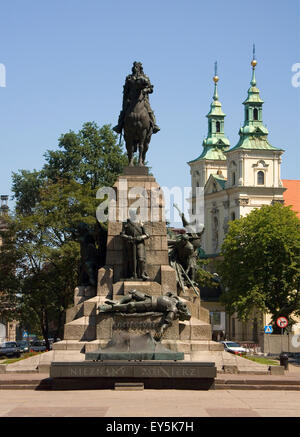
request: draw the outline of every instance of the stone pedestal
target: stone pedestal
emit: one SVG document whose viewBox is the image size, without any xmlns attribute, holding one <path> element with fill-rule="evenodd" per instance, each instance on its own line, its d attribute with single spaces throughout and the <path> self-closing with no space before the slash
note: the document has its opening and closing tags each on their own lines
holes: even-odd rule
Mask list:
<svg viewBox="0 0 300 437">
<path fill-rule="evenodd" d="M 75 362 L 71 363 L 59 362 L 52 363 L 50 371 L 51 384 L 52 388 L 57 390 L 92 389 L 113 389 L 117 383 L 143 383 L 145 389 L 179 389 L 206 390 L 215 388 L 214 383 L 216 375 L 216 368 L 213 362 L 167 362 L 147 361 L 143 362 L 113 361 L 111 362 Z"/>
<path fill-rule="evenodd" d="M 127 167 L 125 173 L 119 177 L 114 186 L 116 194 L 116 204 L 110 208 L 109 217 L 115 220 L 108 223 L 108 230 L 106 264 L 112 268 L 113 274 L 113 282 L 117 283 L 126 277 L 124 268 L 125 264 L 124 259 L 124 246 L 120 234 L 122 230 L 122 223 L 126 221 L 128 217 L 128 208 L 140 206 L 138 212 L 140 215 L 146 231 L 151 237 L 145 241 L 147 256 L 147 272 L 151 280 L 161 284 L 163 286 L 171 280 L 171 284 L 175 286 L 176 282 L 175 270 L 169 270 L 168 248 L 167 241 L 167 233 L 164 212 L 164 201 L 160 187 L 153 176 L 143 175 L 138 174 L 141 169 Z M 166 276 L 166 272 L 170 271 Z"/>
<path fill-rule="evenodd" d="M 119 300 L 131 290 L 134 289 L 150 295 L 162 295 L 168 292 L 177 293 L 176 274 L 175 270 L 169 266 L 166 224 L 164 214 L 164 202 L 162 197 L 158 195 L 160 188 L 154 177 L 148 175 L 147 168 L 127 167 L 122 175 L 120 175 L 114 186 L 116 194 L 116 204 L 110 208 L 110 215 L 115 216 L 116 221 L 109 221 L 108 228 L 106 266 L 99 269 L 97 288 L 91 287 L 76 287 L 74 295 L 74 306 L 68 310 L 64 332 L 64 340 L 53 345 L 53 349 L 69 351 L 93 352 L 106 347 L 113 336 L 113 318 L 108 314 L 98 314 L 97 307 L 108 299 Z M 188 289 L 180 297 L 189 308 L 193 318 L 187 322 L 175 321 L 172 326 L 165 331 L 161 344 L 174 352 L 184 352 L 187 360 L 194 351 L 202 350 L 223 350 L 223 345 L 211 341 L 211 326 L 209 322 L 209 312 L 201 306 L 200 299 L 193 290 Z M 143 202 L 150 207 L 144 225 L 150 238 L 145 241 L 147 260 L 147 272 L 150 279 L 146 281 L 125 278 L 123 243 L 120 233 L 122 229 L 121 219 L 127 220 L 127 216 L 121 217 L 124 211 L 118 207 L 124 205 L 131 206 L 138 198 L 138 193 L 143 194 L 144 198 Z M 152 332 L 150 328 L 143 333 Z"/>
</svg>

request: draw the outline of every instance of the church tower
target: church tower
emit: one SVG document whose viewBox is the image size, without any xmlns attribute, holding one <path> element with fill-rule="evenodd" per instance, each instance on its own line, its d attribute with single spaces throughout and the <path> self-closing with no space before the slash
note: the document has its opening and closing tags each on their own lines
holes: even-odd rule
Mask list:
<svg viewBox="0 0 300 437">
<path fill-rule="evenodd" d="M 210 111 L 207 115 L 208 121 L 208 131 L 206 139 L 203 142 L 203 150 L 200 156 L 194 160 L 187 162 L 190 166 L 191 180 L 192 190 L 196 187 L 204 187 L 208 179 L 211 174 L 219 174 L 222 178 L 226 178 L 227 172 L 225 151 L 229 149 L 230 143 L 224 133 L 224 118 L 226 116 L 222 110 L 222 106 L 219 100 L 217 85 L 219 80 L 217 73 L 217 63 L 215 63 L 215 74 L 213 78 L 214 86 L 214 93 Z"/>
<path fill-rule="evenodd" d="M 213 79 L 215 84 L 213 100 L 208 116 L 208 134 L 203 143 L 203 153 L 195 160 L 189 162 L 192 176 L 192 186 L 194 193 L 197 186 L 204 186 L 204 225 L 205 229 L 202 240 L 202 247 L 207 255 L 216 255 L 220 253 L 223 240 L 227 232 L 229 222 L 246 215 L 254 209 L 277 202 L 283 202 L 283 194 L 285 190 L 280 179 L 280 169 L 282 150 L 271 145 L 268 139 L 268 130 L 263 123 L 263 102 L 256 82 L 255 71 L 257 64 L 255 56 L 255 48 L 253 48 L 252 75 L 247 97 L 244 103 L 244 123 L 239 132 L 240 137 L 237 145 L 229 149 L 229 142 L 224 133 L 224 115 L 218 98 L 217 87 L 218 78 L 216 73 Z"/>
<path fill-rule="evenodd" d="M 244 123 L 239 132 L 240 138 L 236 146 L 225 152 L 227 160 L 227 180 L 226 187 L 230 196 L 231 202 L 231 207 L 229 219 L 239 218 L 247 214 L 254 208 L 277 201 L 282 202 L 284 189 L 281 182 L 280 175 L 280 169 L 282 150 L 271 145 L 268 140 L 268 130 L 264 124 L 262 118 L 264 101 L 260 98 L 260 92 L 257 86 L 255 74 L 255 70 L 257 63 L 255 56 L 255 45 L 253 48 L 253 58 L 251 62 L 252 70 L 252 76 L 247 99 L 243 102 L 244 106 Z"/>
</svg>

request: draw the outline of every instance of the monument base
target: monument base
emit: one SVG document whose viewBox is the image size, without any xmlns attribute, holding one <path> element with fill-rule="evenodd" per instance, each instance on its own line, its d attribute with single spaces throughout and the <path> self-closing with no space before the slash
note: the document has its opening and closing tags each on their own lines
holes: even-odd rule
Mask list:
<svg viewBox="0 0 300 437">
<path fill-rule="evenodd" d="M 181 389 L 206 390 L 215 388 L 214 383 L 216 375 L 216 370 L 215 363 L 205 362 L 178 362 L 156 361 L 146 362 L 108 361 L 106 362 L 52 362 L 50 369 L 50 377 L 52 380 L 52 389 L 56 390 L 93 389 L 113 389 L 117 383 L 143 383 L 145 389 Z"/>
<path fill-rule="evenodd" d="M 106 347 L 93 352 L 89 352 L 85 353 L 85 360 L 99 361 L 108 360 L 170 360 L 184 360 L 184 352 L 175 352 L 165 347 L 160 343 L 155 341 L 149 333 L 142 335 L 136 336 L 125 333 L 115 333 Z"/>
</svg>

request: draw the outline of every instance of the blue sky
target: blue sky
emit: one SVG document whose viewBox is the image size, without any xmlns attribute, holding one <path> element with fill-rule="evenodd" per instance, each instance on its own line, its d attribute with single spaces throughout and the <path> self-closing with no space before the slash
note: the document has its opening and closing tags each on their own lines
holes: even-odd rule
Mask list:
<svg viewBox="0 0 300 437">
<path fill-rule="evenodd" d="M 300 4 L 298 0 L 283 2 L 271 0 L 252 0 L 248 2 L 237 0 L 215 1 L 185 0 L 152 0 L 148 2 L 133 0 L 54 0 L 46 2 L 35 0 L 2 2 L 0 13 L 0 63 L 6 67 L 6 87 L 0 87 L 0 194 L 11 194 L 11 172 L 20 169 L 40 169 L 44 161 L 43 155 L 47 149 L 56 149 L 59 136 L 71 129 L 77 131 L 85 121 L 96 121 L 100 126 L 107 123 L 116 124 L 121 105 L 124 79 L 130 73 L 133 60 L 141 61 L 154 86 L 154 93 L 149 97 L 161 131 L 152 137 L 147 159 L 158 182 L 163 186 L 189 186 L 190 180 L 188 161 L 197 157 L 201 152 L 203 139 L 207 132 L 207 115 L 213 94 L 213 63 L 218 60 L 219 96 L 226 114 L 225 131 L 233 146 L 237 143 L 239 129 L 243 120 L 243 101 L 246 97 L 251 75 L 252 44 L 256 43 L 256 55 L 258 62 L 256 70 L 257 85 L 264 101 L 263 119 L 269 130 L 269 139 L 272 145 L 285 149 L 282 165 L 282 178 L 299 179 L 300 150 L 300 89 L 292 86 L 292 65 L 300 62 Z"/>
</svg>

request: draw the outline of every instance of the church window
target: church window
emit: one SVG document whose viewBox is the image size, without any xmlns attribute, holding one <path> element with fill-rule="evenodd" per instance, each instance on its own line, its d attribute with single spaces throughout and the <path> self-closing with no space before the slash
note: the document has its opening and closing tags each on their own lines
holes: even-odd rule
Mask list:
<svg viewBox="0 0 300 437">
<path fill-rule="evenodd" d="M 220 123 L 218 120 L 216 123 L 216 132 L 219 133 L 220 131 Z"/>
<path fill-rule="evenodd" d="M 232 212 L 231 215 L 231 219 L 232 221 L 236 219 L 236 217 L 235 212 Z"/>
<path fill-rule="evenodd" d="M 258 109 L 256 108 L 254 108 L 253 114 L 253 118 L 254 120 L 258 120 Z"/>
<path fill-rule="evenodd" d="M 213 246 L 213 250 L 216 252 L 218 248 L 218 243 L 219 231 L 218 226 L 219 226 L 218 222 L 218 218 L 215 216 L 214 215 L 213 221 L 212 238 Z"/>
<path fill-rule="evenodd" d="M 247 107 L 245 114 L 246 121 L 250 120 L 249 119 L 249 111 Z"/>
<path fill-rule="evenodd" d="M 265 176 L 263 171 L 259 171 L 257 174 L 257 184 L 260 185 L 264 185 Z"/>
<path fill-rule="evenodd" d="M 236 173 L 234 172 L 232 172 L 232 185 L 236 185 Z"/>
</svg>

